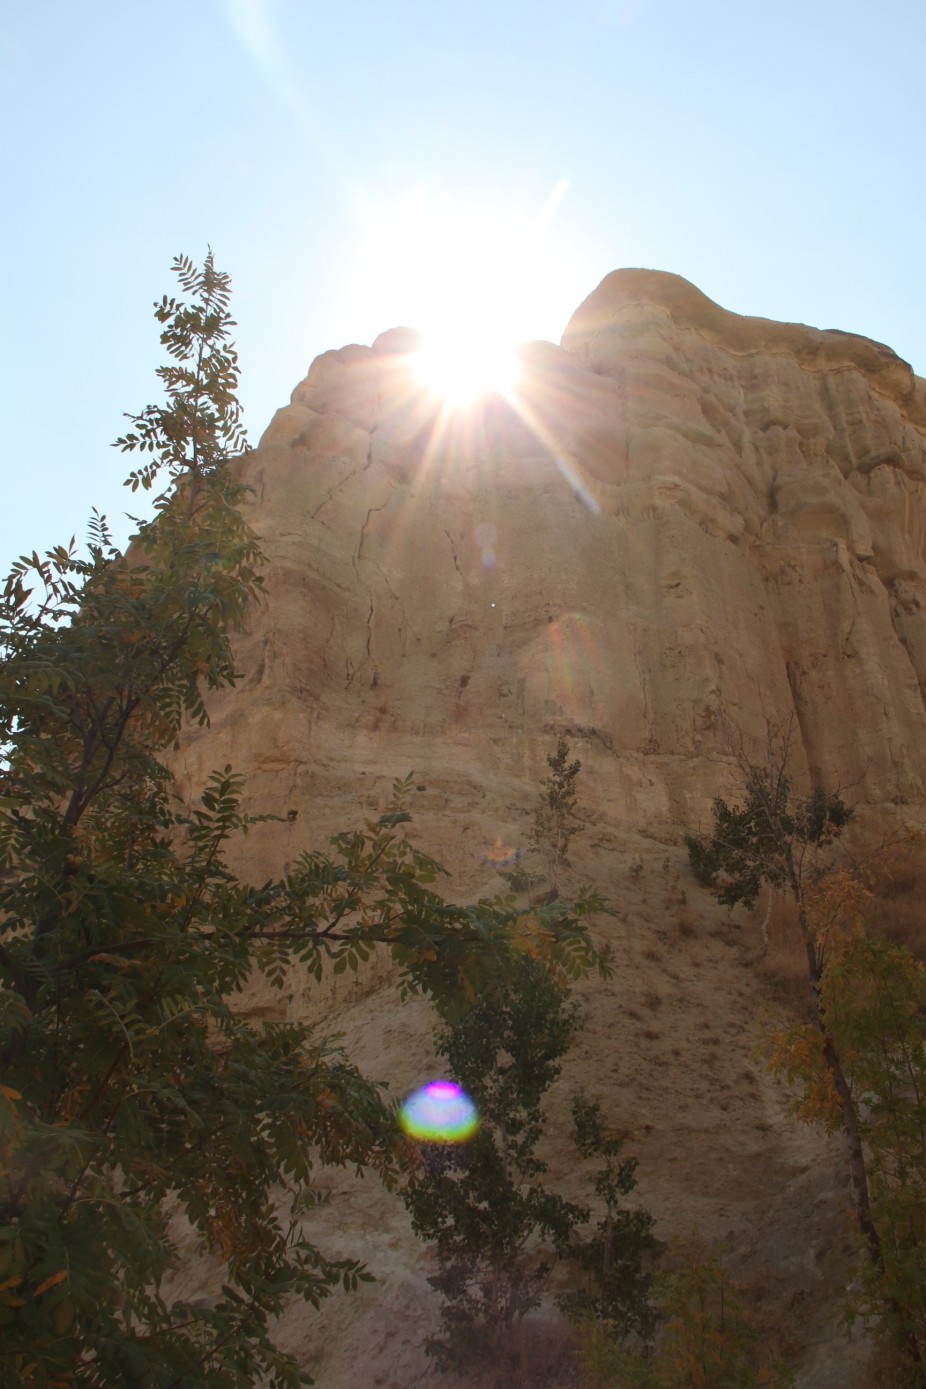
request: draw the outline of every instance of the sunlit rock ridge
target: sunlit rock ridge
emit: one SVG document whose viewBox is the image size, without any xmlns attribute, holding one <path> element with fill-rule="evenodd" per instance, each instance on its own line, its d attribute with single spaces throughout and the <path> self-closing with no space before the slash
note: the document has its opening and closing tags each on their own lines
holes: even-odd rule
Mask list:
<svg viewBox="0 0 926 1389">
<path fill-rule="evenodd" d="M 580 747 L 593 792 L 607 818 L 642 830 L 696 823 L 725 777 L 730 725 L 749 736 L 796 713 L 804 769 L 871 805 L 921 804 L 926 786 L 924 490 L 926 463 L 926 385 L 888 348 L 860 337 L 727 313 L 678 275 L 623 269 L 609 275 L 575 312 L 561 343 L 525 345 L 521 385 L 512 404 L 496 397 L 450 417 L 415 382 L 410 330 L 387 331 L 370 347 L 351 346 L 319 356 L 244 466 L 244 478 L 256 489 L 252 517 L 269 557 L 267 600 L 241 647 L 242 687 L 214 707 L 208 757 L 222 739 L 273 794 L 336 796 L 335 787 L 413 766 L 444 794 L 431 808 L 444 810 L 534 780 L 553 737 L 563 731 Z M 490 795 L 488 834 L 500 811 Z"/>
<path fill-rule="evenodd" d="M 560 733 L 583 763 L 577 793 L 586 831 L 574 838 L 560 890 L 594 884 L 617 909 L 598 928 L 615 950 L 615 979 L 580 986 L 583 1026 L 551 1104 L 550 1177 L 572 1199 L 587 1200 L 568 1135 L 568 1090 L 585 1084 L 640 1159 L 638 1193 L 668 1245 L 693 1230 L 724 1243 L 731 1272 L 760 1290 L 767 1323 L 784 1330 L 799 1389 L 866 1389 L 864 1339 L 847 1343 L 833 1324 L 847 1282 L 846 1179 L 840 1143 L 793 1121 L 786 1094 L 755 1059 L 755 1022 L 776 986 L 795 990 L 802 963 L 762 915 L 728 917 L 690 878 L 682 835 L 708 823 L 712 798 L 736 786 L 731 741 L 760 755 L 767 725 L 792 729 L 791 773 L 800 785 L 840 786 L 875 836 L 887 825 L 922 823 L 926 801 L 926 554 L 926 385 L 888 348 L 850 334 L 729 314 L 677 275 L 624 269 L 609 275 L 572 316 L 561 343 L 525 345 L 518 391 L 451 415 L 417 383 L 414 332 L 402 328 L 319 357 L 240 468 L 253 493 L 248 511 L 268 557 L 266 596 L 236 643 L 241 683 L 210 700 L 211 727 L 184 734 L 174 765 L 191 794 L 228 761 L 246 777 L 247 809 L 281 817 L 255 826 L 236 851 L 238 866 L 258 883 L 382 808 L 394 778 L 414 770 L 411 835 L 451 870 L 444 890 L 460 900 L 507 890 L 491 861 L 527 844 L 539 781 Z M 422 1343 L 437 1321 L 433 1257 L 413 1238 L 403 1206 L 373 1182 L 324 1172 L 331 1205 L 311 1215 L 314 1238 L 332 1254 L 363 1255 L 379 1282 L 316 1311 L 287 1312 L 282 1338 L 322 1387 L 373 1384 L 398 1389 L 430 1375 Z M 343 1034 L 349 1053 L 398 1098 L 440 1074 L 430 1042 L 434 1019 L 421 999 L 402 1005 L 380 960 L 363 974 L 254 990 L 245 1006 L 263 1017 L 297 1016 Z M 198 1293 L 205 1274 L 192 1258 L 182 1292 Z"/>
</svg>

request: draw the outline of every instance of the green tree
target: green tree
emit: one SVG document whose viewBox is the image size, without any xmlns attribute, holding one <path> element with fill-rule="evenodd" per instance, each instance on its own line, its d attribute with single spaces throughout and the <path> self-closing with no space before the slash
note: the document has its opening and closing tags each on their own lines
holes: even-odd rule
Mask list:
<svg viewBox="0 0 926 1389">
<path fill-rule="evenodd" d="M 567 862 L 566 853 L 573 836 L 584 828 L 577 814 L 576 782 L 581 766 L 580 760 L 569 761 L 569 744 L 560 736 L 555 752 L 546 758 L 551 774 L 542 779 L 528 835 L 529 851 L 522 861 L 520 852 L 514 855 L 517 866 L 513 869 L 498 865 L 498 872 L 513 892 L 527 891 L 532 902 L 536 900 L 541 904 L 555 900 L 558 894 L 557 882 L 560 868 Z M 537 897 L 534 888 L 545 879 L 532 865 L 538 860 L 546 867 L 549 887 L 544 895 Z"/>
<path fill-rule="evenodd" d="M 567 740 L 561 736 L 558 740 L 555 752 L 546 758 L 551 774 L 542 780 L 539 802 L 534 815 L 534 823 L 530 837 L 532 845 L 543 855 L 549 870 L 551 885 L 555 890 L 559 869 L 565 861 L 571 839 L 583 828 L 577 814 L 576 780 L 581 769 L 581 762 L 577 759 L 569 762 L 570 749 Z"/>
<path fill-rule="evenodd" d="M 572 1110 L 576 1148 L 583 1159 L 604 1159 L 591 1183 L 602 1214 L 588 1233 L 574 1234 L 567 1254 L 574 1268 L 573 1285 L 560 1299 L 561 1308 L 574 1319 L 593 1318 L 601 1331 L 612 1341 L 622 1342 L 631 1336 L 644 1343 L 650 1342 L 656 1326 L 656 1313 L 651 1301 L 652 1277 L 647 1265 L 654 1250 L 653 1217 L 640 1207 L 628 1207 L 623 1200 L 636 1186 L 637 1158 L 622 1155 L 625 1137 L 607 1132 L 600 1101 L 592 1101 L 581 1090 L 573 1099 Z"/>
<path fill-rule="evenodd" d="M 581 970 L 595 959 L 581 917 L 594 901 L 522 918 L 508 902 L 450 906 L 432 888 L 440 869 L 405 839 L 401 783 L 382 818 L 335 839 L 331 854 L 306 853 L 286 877 L 256 887 L 240 880 L 224 862 L 229 839 L 248 830 L 239 779 L 229 767 L 214 773 L 191 812 L 183 813 L 161 758 L 185 719 L 207 721 L 204 692 L 238 679 L 229 636 L 260 592 L 261 549 L 238 509 L 245 492 L 229 464 L 243 446 L 227 278 L 208 254 L 201 270 L 182 257 L 174 265 L 184 297 L 155 305 L 170 362 L 159 371 L 166 398 L 133 418 L 119 446 L 142 459 L 128 485 L 155 492 L 154 512 L 124 556 L 111 545 L 103 519 L 95 518 L 86 556 L 69 546 L 17 561 L 0 596 L 0 1379 L 10 1389 L 198 1389 L 295 1386 L 309 1380 L 273 1342 L 273 1320 L 292 1298 L 314 1303 L 365 1276 L 359 1260 L 329 1258 L 311 1239 L 311 1210 L 320 1200 L 313 1173 L 326 1163 L 373 1169 L 391 1182 L 399 1163 L 391 1111 L 339 1046 L 294 1023 L 252 1025 L 235 1014 L 234 997 L 256 969 L 279 987 L 294 962 L 319 979 L 324 967 L 358 968 L 378 942 L 393 953 L 403 989 L 430 993 L 448 1010 L 510 969 L 512 940 L 528 938 L 566 970 Z M 172 1301 L 167 1289 L 183 1225 L 221 1265 L 220 1287 L 206 1304 Z"/>
<path fill-rule="evenodd" d="M 751 763 L 740 749 L 736 750 L 744 804 L 731 806 L 720 797 L 713 800 L 713 831 L 706 837 L 685 836 L 690 862 L 697 880 L 726 905 L 753 906 L 762 883 L 788 891 L 794 904 L 807 964 L 808 1002 L 840 1103 L 858 1221 L 876 1263 L 880 1257 L 878 1237 L 870 1219 L 868 1185 L 855 1105 L 832 1039 L 828 1034 L 820 1004 L 820 988 L 826 949 L 826 937 L 816 931 L 808 911 L 807 889 L 821 874 L 820 854 L 841 832 L 853 814 L 838 795 L 816 788 L 807 796 L 794 798 L 788 771 L 789 735 L 777 740 L 770 729 L 764 763 Z"/>
<path fill-rule="evenodd" d="M 537 1382 L 542 1369 L 531 1362 L 517 1330 L 522 1318 L 540 1303 L 543 1289 L 557 1260 L 572 1264 L 573 1290 L 558 1300 L 571 1317 L 602 1317 L 613 1336 L 647 1335 L 653 1326 L 647 1299 L 649 1280 L 641 1264 L 651 1245 L 651 1216 L 621 1208 L 621 1197 L 634 1187 L 634 1159 L 617 1162 L 621 1141 L 604 1135 L 600 1106 L 578 1095 L 572 1107 L 581 1157 L 604 1156 L 605 1163 L 592 1182 L 605 1216 L 583 1239 L 590 1209 L 550 1191 L 543 1183 L 548 1166 L 536 1152 L 546 1129 L 543 1098 L 558 1074 L 577 1025 L 576 1009 L 563 982 L 541 961 L 527 957 L 499 989 L 483 997 L 437 1037 L 437 1052 L 447 1060 L 451 1074 L 475 1101 L 482 1125 L 473 1139 L 457 1153 L 422 1151 L 422 1163 L 403 1191 L 416 1235 L 435 1244 L 439 1272 L 428 1281 L 441 1295 L 441 1333 L 425 1344 L 441 1369 L 491 1368 L 498 1384 Z"/>
<path fill-rule="evenodd" d="M 512 1327 L 537 1304 L 553 1263 L 548 1247 L 564 1251 L 571 1230 L 588 1216 L 582 1208 L 547 1190 L 538 1179 L 548 1170 L 535 1151 L 543 1132 L 542 1099 L 555 1077 L 577 1026 L 576 1010 L 565 987 L 542 962 L 525 955 L 508 985 L 481 997 L 437 1037 L 436 1052 L 446 1059 L 450 1073 L 476 1104 L 481 1126 L 454 1163 L 423 1162 L 402 1192 L 417 1236 L 436 1243 L 439 1272 L 428 1281 L 442 1296 L 442 1336 L 430 1338 L 425 1347 L 441 1368 L 462 1370 L 477 1363 L 499 1366 L 500 1383 L 516 1372 Z"/>
</svg>

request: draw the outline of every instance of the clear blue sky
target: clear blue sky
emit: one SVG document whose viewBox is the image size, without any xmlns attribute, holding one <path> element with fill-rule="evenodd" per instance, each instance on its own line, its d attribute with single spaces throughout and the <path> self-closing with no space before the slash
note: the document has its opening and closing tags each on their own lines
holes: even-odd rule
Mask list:
<svg viewBox="0 0 926 1389">
<path fill-rule="evenodd" d="M 923 282 L 926 1 L 914 0 L 376 0 L 1 0 L 2 92 L 2 470 L 0 567 L 17 553 L 83 535 L 91 505 L 106 512 L 124 539 L 125 461 L 109 444 L 123 428 L 122 410 L 139 409 L 156 395 L 157 331 L 149 306 L 171 285 L 170 260 L 180 250 L 200 260 L 208 243 L 233 277 L 246 421 L 254 442 L 318 353 L 416 319 L 440 300 L 435 281 L 463 276 L 469 251 L 490 257 L 495 237 L 519 285 L 525 337 L 558 338 L 569 313 L 610 269 L 631 264 L 676 271 L 730 310 L 860 332 L 886 342 L 926 375 L 926 293 Z M 518 228 L 528 228 L 529 251 L 518 254 Z"/>
</svg>

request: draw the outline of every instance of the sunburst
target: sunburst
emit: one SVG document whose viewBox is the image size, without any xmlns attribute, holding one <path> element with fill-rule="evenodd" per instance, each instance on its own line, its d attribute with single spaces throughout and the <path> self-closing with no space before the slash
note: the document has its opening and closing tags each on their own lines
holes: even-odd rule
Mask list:
<svg viewBox="0 0 926 1389">
<path fill-rule="evenodd" d="M 516 389 L 518 378 L 518 355 L 514 344 L 495 345 L 465 334 L 461 337 L 427 337 L 414 361 L 416 376 L 424 388 L 436 395 L 453 411 L 465 409 L 482 397 L 494 393 L 510 397 Z"/>
<path fill-rule="evenodd" d="M 415 376 L 423 388 L 440 398 L 446 410 L 456 414 L 491 392 L 511 397 L 518 384 L 518 345 L 529 339 L 551 335 L 574 305 L 582 274 L 554 235 L 550 223 L 569 185 L 565 180 L 555 187 L 539 212 L 529 215 L 512 202 L 493 206 L 430 183 L 419 183 L 398 194 L 361 203 L 367 234 L 357 256 L 351 294 L 364 318 L 375 316 L 376 332 L 389 322 L 409 323 L 421 332 L 424 346 L 414 361 Z"/>
</svg>

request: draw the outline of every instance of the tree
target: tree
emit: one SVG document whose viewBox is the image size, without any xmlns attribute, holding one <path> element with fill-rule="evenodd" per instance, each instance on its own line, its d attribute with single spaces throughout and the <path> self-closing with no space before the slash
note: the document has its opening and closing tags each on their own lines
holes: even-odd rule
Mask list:
<svg viewBox="0 0 926 1389">
<path fill-rule="evenodd" d="M 650 1298 L 653 1280 L 646 1264 L 654 1249 L 653 1217 L 644 1209 L 627 1207 L 622 1200 L 636 1188 L 637 1159 L 623 1156 L 624 1136 L 607 1133 L 600 1101 L 592 1101 L 581 1091 L 573 1098 L 572 1111 L 576 1147 L 582 1159 L 604 1159 L 591 1184 L 603 1212 L 589 1233 L 572 1239 L 568 1255 L 578 1275 L 569 1291 L 559 1299 L 562 1309 L 575 1319 L 592 1318 L 610 1340 L 621 1343 L 631 1336 L 646 1345 L 651 1339 L 658 1319 Z"/>
<path fill-rule="evenodd" d="M 693 1237 L 675 1255 L 675 1269 L 656 1279 L 661 1327 L 656 1347 L 643 1352 L 614 1343 L 596 1327 L 587 1327 L 580 1358 L 588 1381 L 599 1389 L 714 1389 L 790 1389 L 795 1379 L 767 1346 L 749 1311 L 743 1290 L 728 1275 L 719 1252 Z"/>
<path fill-rule="evenodd" d="M 576 1011 L 566 988 L 542 962 L 525 955 L 508 985 L 475 1000 L 462 1016 L 438 1034 L 435 1050 L 446 1059 L 451 1076 L 464 1088 L 476 1105 L 481 1127 L 461 1155 L 459 1168 L 443 1164 L 436 1170 L 423 1163 L 402 1192 L 417 1236 L 436 1243 L 439 1272 L 428 1281 L 442 1296 L 442 1336 L 430 1338 L 425 1347 L 441 1368 L 462 1369 L 475 1363 L 503 1367 L 503 1375 L 514 1373 L 512 1329 L 537 1303 L 553 1262 L 544 1240 L 563 1253 L 572 1229 L 588 1217 L 584 1209 L 545 1189 L 538 1181 L 548 1168 L 535 1152 L 543 1131 L 542 1098 L 560 1071 L 560 1062 L 577 1027 Z"/>
<path fill-rule="evenodd" d="M 530 848 L 525 862 L 519 850 L 505 849 L 499 840 L 494 850 L 487 854 L 484 861 L 491 863 L 514 892 L 527 891 L 531 900 L 535 900 L 534 885 L 541 880 L 529 865 L 535 857 L 543 861 L 548 871 L 550 886 L 546 893 L 537 899 L 541 904 L 555 900 L 558 894 L 557 882 L 560 867 L 567 862 L 566 855 L 572 837 L 584 828 L 577 814 L 576 780 L 581 767 L 580 760 L 569 761 L 569 746 L 565 738 L 559 737 L 554 753 L 546 756 L 551 775 L 542 779 L 528 837 Z"/>
<path fill-rule="evenodd" d="M 261 548 L 238 510 L 245 492 L 230 463 L 243 446 L 227 276 L 215 269 L 211 251 L 200 270 L 181 257 L 174 264 L 185 301 L 166 297 L 154 308 L 170 360 L 159 372 L 166 399 L 134 417 L 119 446 L 143 460 L 127 481 L 133 490 L 156 490 L 153 512 L 124 556 L 112 546 L 103 518 L 95 517 L 86 556 L 71 546 L 17 560 L 0 595 L 0 1323 L 0 1380 L 10 1388 L 244 1389 L 258 1383 L 279 1389 L 309 1380 L 273 1342 L 273 1322 L 288 1300 L 318 1301 L 366 1276 L 357 1259 L 333 1259 L 313 1244 L 310 1227 L 318 1165 L 349 1165 L 395 1179 L 401 1154 L 381 1085 L 363 1077 L 340 1046 L 295 1023 L 250 1025 L 234 1012 L 235 995 L 257 969 L 278 987 L 294 963 L 319 979 L 324 968 L 358 968 L 378 942 L 392 952 L 403 988 L 438 997 L 447 1012 L 510 968 L 513 941 L 527 940 L 566 970 L 581 971 L 596 958 L 581 918 L 594 901 L 522 917 L 509 902 L 450 906 L 432 889 L 440 869 L 405 838 L 402 782 L 381 818 L 335 838 L 331 854 L 306 853 L 286 877 L 257 886 L 239 880 L 223 859 L 228 842 L 252 823 L 241 808 L 242 781 L 229 766 L 213 774 L 193 809 L 184 814 L 162 761 L 185 718 L 207 722 L 204 692 L 237 680 L 230 635 L 261 590 Z M 172 1301 L 167 1288 L 183 1226 L 220 1263 L 222 1285 L 205 1305 Z"/>
<path fill-rule="evenodd" d="M 559 867 L 564 863 L 571 838 L 583 829 L 576 812 L 576 779 L 581 768 L 580 760 L 569 761 L 569 744 L 563 736 L 558 739 L 555 753 L 546 757 L 551 774 L 542 780 L 539 803 L 535 811 L 531 843 L 547 860 L 552 886 L 555 890 Z"/>
<path fill-rule="evenodd" d="M 657 1382 L 666 1389 L 784 1389 L 793 1384 L 793 1375 L 767 1350 L 749 1312 L 742 1289 L 730 1278 L 719 1252 L 693 1240 L 681 1252 L 679 1267 L 665 1279 L 665 1332 L 658 1361 L 662 1376 Z"/>
<path fill-rule="evenodd" d="M 859 918 L 834 934 L 821 980 L 820 1004 L 826 1028 L 836 1049 L 859 1116 L 859 1128 L 866 1155 L 872 1219 L 879 1236 L 881 1262 L 866 1261 L 862 1279 L 861 1311 L 880 1315 L 883 1338 L 897 1349 L 902 1363 L 895 1368 L 895 1381 L 922 1387 L 926 1351 L 926 969 L 904 946 L 892 945 L 867 929 Z M 771 1039 L 771 1067 L 799 1087 L 798 1114 L 807 1122 L 823 1122 L 831 1131 L 840 1126 L 841 1103 L 823 1054 L 818 1030 L 803 1023 L 778 1029 Z M 846 892 L 837 893 L 844 904 Z"/>
<path fill-rule="evenodd" d="M 742 780 L 743 806 L 731 806 L 719 797 L 713 802 L 714 828 L 708 838 L 685 837 L 695 877 L 726 905 L 753 905 L 762 883 L 785 888 L 792 896 L 807 963 L 808 1000 L 815 1054 L 826 1077 L 827 1090 L 844 1133 L 855 1215 L 876 1282 L 883 1292 L 883 1309 L 895 1322 L 904 1316 L 891 1291 L 881 1231 L 873 1213 L 868 1169 L 857 1095 L 853 1090 L 824 999 L 827 953 L 835 939 L 828 927 L 832 913 L 822 913 L 819 885 L 824 873 L 819 854 L 837 838 L 853 814 L 838 794 L 815 787 L 807 796 L 794 798 L 787 770 L 791 728 L 779 739 L 769 729 L 763 765 L 749 762 L 740 744 L 734 749 Z M 920 1350 L 915 1337 L 908 1334 L 906 1344 L 911 1360 L 920 1364 Z"/>
<path fill-rule="evenodd" d="M 558 1259 L 572 1264 L 573 1289 L 557 1300 L 570 1317 L 599 1316 L 615 1338 L 650 1334 L 654 1318 L 647 1302 L 649 1280 L 641 1263 L 652 1245 L 650 1215 L 621 1208 L 621 1197 L 634 1187 L 635 1160 L 616 1161 L 623 1142 L 605 1135 L 600 1105 L 579 1094 L 572 1107 L 580 1156 L 606 1158 L 592 1185 L 605 1215 L 583 1238 L 590 1209 L 560 1196 L 541 1183 L 548 1166 L 536 1153 L 546 1128 L 543 1100 L 577 1027 L 576 1009 L 563 982 L 555 977 L 544 962 L 527 957 L 499 989 L 483 997 L 438 1036 L 436 1048 L 454 1077 L 474 1100 L 482 1125 L 456 1159 L 433 1164 L 427 1154 L 403 1192 L 417 1236 L 435 1243 L 439 1272 L 428 1281 L 442 1296 L 442 1333 L 425 1344 L 441 1369 L 491 1366 L 500 1384 L 537 1381 L 538 1367 L 526 1365 L 516 1330 L 522 1318 L 539 1305 L 545 1284 Z"/>
<path fill-rule="evenodd" d="M 816 866 L 818 850 L 834 841 L 853 814 L 837 793 L 828 793 L 818 787 L 794 803 L 791 783 L 786 771 L 789 740 L 785 739 L 776 750 L 773 739 L 768 765 L 762 766 L 739 760 L 745 805 L 731 807 L 720 797 L 712 802 L 714 825 L 710 837 L 685 836 L 693 873 L 701 884 L 710 888 L 721 904 L 753 906 L 763 883 L 789 891 L 798 909 L 804 940 L 808 940 L 803 902 L 809 867 Z M 808 964 L 813 978 L 820 970 L 819 944 L 812 942 L 813 957 Z"/>
</svg>

